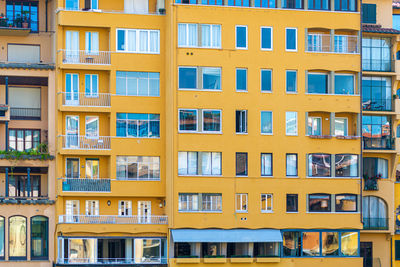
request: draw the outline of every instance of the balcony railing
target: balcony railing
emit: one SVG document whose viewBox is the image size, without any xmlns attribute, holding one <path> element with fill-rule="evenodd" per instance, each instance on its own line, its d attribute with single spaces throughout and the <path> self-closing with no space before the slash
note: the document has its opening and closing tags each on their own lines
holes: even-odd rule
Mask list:
<svg viewBox="0 0 400 267">
<path fill-rule="evenodd" d="M 40 120 L 41 118 L 41 109 L 39 108 L 21 108 L 11 107 L 10 110 L 10 118 L 13 120 Z"/>
<path fill-rule="evenodd" d="M 137 259 L 133 258 L 84 258 L 58 259 L 57 262 L 58 264 L 79 265 L 92 265 L 96 266 L 103 265 L 118 265 L 116 266 L 123 265 L 134 266 L 142 264 L 144 265 L 151 264 L 167 264 L 167 258 L 160 258 L 156 256 L 150 256 L 150 258 L 142 258 Z"/>
<path fill-rule="evenodd" d="M 365 230 L 388 230 L 388 218 L 363 218 L 363 223 L 364 221 L 363 228 Z"/>
<path fill-rule="evenodd" d="M 363 137 L 363 147 L 364 149 L 373 150 L 391 150 L 395 149 L 395 139 L 393 138 L 387 137 L 386 139 L 385 137 L 381 138 L 373 138 Z"/>
<path fill-rule="evenodd" d="M 306 45 L 307 52 L 326 52 L 339 53 L 356 54 L 360 52 L 358 48 L 359 44 L 359 40 L 358 36 L 346 35 L 333 35 L 334 39 L 333 45 L 332 42 L 332 35 L 327 34 L 310 33 L 312 34 L 308 34 Z"/>
<path fill-rule="evenodd" d="M 153 215 L 147 216 L 139 216 L 135 215 L 131 216 L 104 215 L 103 215 L 59 215 L 59 223 L 72 224 L 153 224 L 162 225 L 168 223 L 167 216 L 157 216 Z"/>
<path fill-rule="evenodd" d="M 371 99 L 363 99 L 363 110 L 370 111 L 392 111 L 392 100 L 391 98 L 387 99 L 378 99 L 372 98 L 374 99 L 369 98 Z"/>
<path fill-rule="evenodd" d="M 111 192 L 111 179 L 92 179 L 88 178 L 84 179 L 76 178 L 63 178 L 62 181 L 62 191 L 65 192 Z"/>
<path fill-rule="evenodd" d="M 393 72 L 394 70 L 394 60 L 389 60 L 381 59 L 383 60 L 369 59 L 363 59 L 362 62 L 362 70 L 365 71 L 384 72 Z"/>
<path fill-rule="evenodd" d="M 379 189 L 378 183 L 377 179 L 364 179 L 364 191 L 378 191 Z"/>
<path fill-rule="evenodd" d="M 74 11 L 87 12 L 91 12 L 100 13 L 98 12 L 105 13 L 124 14 L 128 14 L 147 15 L 165 15 L 166 10 L 164 8 L 160 8 L 156 11 L 144 10 L 118 10 L 98 9 L 89 9 L 71 8 L 67 8 L 69 9 L 64 8 L 60 8 L 57 10 L 64 11 Z"/>
<path fill-rule="evenodd" d="M 111 94 L 105 93 L 91 94 L 89 95 L 85 93 L 77 93 L 65 92 L 61 92 L 62 96 L 62 104 L 65 106 L 86 107 L 110 107 L 111 105 Z"/>
<path fill-rule="evenodd" d="M 102 51 L 94 52 L 82 50 L 61 50 L 62 52 L 62 62 L 65 64 L 79 64 L 100 65 L 110 65 L 111 63 L 111 52 L 109 51 Z"/>
<path fill-rule="evenodd" d="M 111 137 L 109 136 L 104 136 L 92 137 L 73 135 L 63 135 L 58 137 L 60 137 L 61 138 L 62 142 L 62 148 L 65 149 L 74 149 L 95 150 L 109 150 L 111 147 Z"/>
</svg>

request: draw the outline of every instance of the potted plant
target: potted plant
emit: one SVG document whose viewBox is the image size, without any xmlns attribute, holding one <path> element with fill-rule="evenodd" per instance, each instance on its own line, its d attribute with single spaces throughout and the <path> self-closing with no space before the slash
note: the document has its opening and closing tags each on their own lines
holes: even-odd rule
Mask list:
<svg viewBox="0 0 400 267">
<path fill-rule="evenodd" d="M 19 28 L 23 27 L 22 26 L 23 18 L 22 19 L 21 14 L 17 14 L 14 20 L 14 25 L 12 26 Z"/>
<path fill-rule="evenodd" d="M 399 95 L 395 94 L 393 95 L 393 99 L 399 99 Z"/>
<path fill-rule="evenodd" d="M 29 16 L 28 11 L 23 11 L 22 24 L 22 28 L 28 28 L 29 26 Z"/>
<path fill-rule="evenodd" d="M 6 27 L 8 26 L 7 19 L 2 12 L 0 15 L 0 27 Z"/>
</svg>

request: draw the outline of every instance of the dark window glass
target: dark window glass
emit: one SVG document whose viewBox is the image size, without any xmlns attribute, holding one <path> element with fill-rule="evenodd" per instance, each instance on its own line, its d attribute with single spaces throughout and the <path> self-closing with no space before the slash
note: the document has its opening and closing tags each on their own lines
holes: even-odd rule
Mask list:
<svg viewBox="0 0 400 267">
<path fill-rule="evenodd" d="M 382 178 L 388 178 L 388 161 L 387 159 L 379 158 L 368 158 L 364 157 L 363 160 L 363 176 L 367 176 L 369 178 L 376 177 L 374 176 L 379 176 Z"/>
<path fill-rule="evenodd" d="M 308 157 L 308 176 L 311 177 L 330 177 L 331 175 L 331 155 L 329 154 L 309 154 Z"/>
<path fill-rule="evenodd" d="M 370 71 L 389 72 L 393 71 L 392 66 L 392 51 L 391 38 L 381 37 L 364 37 L 362 40 L 362 71 Z"/>
<path fill-rule="evenodd" d="M 356 8 L 357 8 L 357 4 L 356 0 L 334 0 L 335 2 L 335 11 L 357 11 Z"/>
<path fill-rule="evenodd" d="M 362 83 L 362 96 L 363 110 L 372 111 L 392 111 L 392 82 L 390 77 L 378 77 L 366 76 L 368 77 L 363 76 Z"/>
<path fill-rule="evenodd" d="M 315 10 L 329 10 L 330 8 L 330 1 L 328 0 L 308 0 L 308 9 Z"/>
<path fill-rule="evenodd" d="M 272 28 L 261 28 L 261 48 L 264 49 L 272 49 Z"/>
<path fill-rule="evenodd" d="M 180 110 L 179 113 L 179 130 L 182 131 L 196 131 L 197 129 L 197 110 Z"/>
<path fill-rule="evenodd" d="M 357 199 L 357 195 L 347 194 L 341 194 L 335 196 L 335 211 L 338 212 L 356 212 L 357 210 L 357 206 L 358 202 Z"/>
<path fill-rule="evenodd" d="M 188 68 L 180 67 L 179 70 L 179 88 L 192 89 L 196 89 L 197 87 L 197 68 Z"/>
<path fill-rule="evenodd" d="M 339 233 L 337 232 L 322 232 L 322 256 L 338 256 L 339 254 Z M 342 248 L 346 248 L 345 244 L 343 244 Z"/>
<path fill-rule="evenodd" d="M 30 28 L 32 32 L 39 32 L 38 27 L 39 23 L 38 16 L 38 1 L 6 1 L 6 14 L 8 26 L 11 26 L 19 28 Z"/>
<path fill-rule="evenodd" d="M 290 70 L 286 71 L 286 91 L 289 92 L 297 92 L 297 71 L 288 71 Z"/>
<path fill-rule="evenodd" d="M 30 175 L 30 183 L 29 185 L 28 177 L 24 175 L 13 175 L 9 174 L 8 180 L 9 196 L 12 197 L 28 197 L 28 192 L 30 197 L 42 197 L 41 186 L 41 176 L 39 175 Z"/>
<path fill-rule="evenodd" d="M 247 133 L 247 110 L 237 110 L 236 113 L 236 133 Z"/>
<path fill-rule="evenodd" d="M 331 212 L 331 197 L 330 195 L 322 194 L 311 194 L 308 196 L 308 200 L 309 212 Z"/>
<path fill-rule="evenodd" d="M 272 70 L 261 70 L 261 91 L 264 92 L 271 92 L 272 90 Z"/>
<path fill-rule="evenodd" d="M 48 257 L 48 218 L 47 218 L 43 216 L 36 216 L 31 218 L 31 258 L 34 259 L 47 259 Z"/>
<path fill-rule="evenodd" d="M 303 7 L 303 0 L 282 0 L 282 6 L 283 8 L 298 9 L 302 9 Z"/>
<path fill-rule="evenodd" d="M 286 50 L 297 50 L 297 29 L 286 29 Z"/>
<path fill-rule="evenodd" d="M 390 117 L 386 116 L 368 116 L 364 115 L 366 116 L 362 116 L 362 133 L 363 139 L 364 149 L 393 149 L 392 139 L 392 135 L 391 122 Z"/>
<path fill-rule="evenodd" d="M 362 4 L 362 22 L 364 23 L 375 24 L 376 22 L 376 4 Z"/>
<path fill-rule="evenodd" d="M 245 26 L 236 26 L 236 48 L 247 48 L 247 27 Z"/>
<path fill-rule="evenodd" d="M 283 256 L 290 257 L 299 257 L 301 254 L 301 248 L 302 250 L 301 241 L 301 232 L 295 232 L 297 231 L 289 232 L 285 232 L 287 231 L 283 232 L 283 244 L 282 246 L 283 250 L 282 252 Z"/>
<path fill-rule="evenodd" d="M 247 176 L 248 174 L 248 164 L 247 153 L 236 153 L 236 176 Z"/>
<path fill-rule="evenodd" d="M 236 90 L 239 91 L 247 91 L 247 69 L 236 69 Z"/>
<path fill-rule="evenodd" d="M 289 212 L 298 212 L 298 194 L 287 194 L 286 197 L 286 211 Z"/>
<path fill-rule="evenodd" d="M 276 1 L 278 0 L 255 0 L 255 7 L 261 7 L 272 8 L 276 8 L 277 6 Z"/>
<path fill-rule="evenodd" d="M 308 74 L 308 93 L 321 94 L 327 94 L 328 92 L 328 75 L 326 74 Z"/>
<path fill-rule="evenodd" d="M 335 157 L 335 176 L 338 177 L 357 177 L 358 175 L 358 155 L 342 154 L 336 154 Z"/>
<path fill-rule="evenodd" d="M 395 260 L 400 260 L 400 240 L 395 240 Z"/>
</svg>

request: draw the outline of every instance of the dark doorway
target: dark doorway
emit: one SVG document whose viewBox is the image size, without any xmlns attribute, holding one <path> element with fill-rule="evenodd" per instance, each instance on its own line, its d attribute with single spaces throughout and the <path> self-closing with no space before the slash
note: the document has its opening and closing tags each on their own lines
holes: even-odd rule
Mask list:
<svg viewBox="0 0 400 267">
<path fill-rule="evenodd" d="M 372 267 L 373 265 L 373 243 L 371 242 L 360 242 L 360 256 L 363 257 L 363 267 Z"/>
</svg>

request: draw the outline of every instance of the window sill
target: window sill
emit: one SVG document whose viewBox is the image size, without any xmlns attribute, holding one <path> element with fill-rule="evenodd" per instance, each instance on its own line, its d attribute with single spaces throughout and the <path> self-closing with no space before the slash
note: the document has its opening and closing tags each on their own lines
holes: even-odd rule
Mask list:
<svg viewBox="0 0 400 267">
<path fill-rule="evenodd" d="M 293 95 L 297 95 L 298 94 L 297 90 L 296 92 L 290 92 L 286 91 L 286 94 Z"/>
<path fill-rule="evenodd" d="M 261 175 L 261 178 L 274 178 L 274 176 L 270 175 Z"/>
<path fill-rule="evenodd" d="M 248 214 L 248 211 L 240 211 L 236 210 L 235 213 L 240 214 Z"/>
<path fill-rule="evenodd" d="M 306 176 L 306 178 L 313 179 L 359 179 L 362 177 L 330 177 L 332 176 L 328 177 L 320 177 L 318 176 L 314 177 Z"/>
<path fill-rule="evenodd" d="M 236 132 L 237 135 L 248 135 L 247 131 L 246 133 L 244 133 Z"/>
<path fill-rule="evenodd" d="M 237 93 L 248 93 L 248 90 L 236 90 Z"/>
<path fill-rule="evenodd" d="M 296 49 L 285 49 L 286 52 L 298 52 L 298 50 Z"/>
<path fill-rule="evenodd" d="M 123 136 L 115 136 L 115 138 L 131 139 L 160 139 L 160 137 L 135 137 L 131 136 L 133 137 Z M 94 138 L 89 138 L 92 139 L 96 139 Z"/>
<path fill-rule="evenodd" d="M 272 90 L 261 90 L 261 93 L 266 94 L 272 94 L 273 93 Z"/>
<path fill-rule="evenodd" d="M 239 178 L 248 178 L 248 175 L 237 175 L 234 177 Z"/>
<path fill-rule="evenodd" d="M 204 134 L 221 135 L 224 133 L 222 132 L 210 132 L 204 131 L 206 132 L 192 131 L 179 131 L 178 129 L 178 133 L 185 134 Z"/>
<path fill-rule="evenodd" d="M 287 134 L 286 132 L 286 136 L 291 137 L 298 137 L 298 134 Z"/>
<path fill-rule="evenodd" d="M 211 47 L 195 46 L 178 46 L 178 48 L 183 49 L 211 49 L 220 50 L 223 48 L 221 47 Z"/>
<path fill-rule="evenodd" d="M 291 178 L 299 178 L 299 176 L 287 176 L 285 177 L 290 179 Z"/>
<path fill-rule="evenodd" d="M 235 47 L 236 50 L 248 50 L 248 47 Z"/>
<path fill-rule="evenodd" d="M 156 55 L 160 55 L 160 52 L 139 52 L 123 51 L 118 51 L 118 50 L 114 53 L 129 54 L 147 54 Z"/>
<path fill-rule="evenodd" d="M 178 91 L 192 91 L 199 92 L 203 91 L 208 92 L 221 92 L 224 90 L 220 89 L 209 89 L 193 88 L 178 88 Z"/>
<path fill-rule="evenodd" d="M 261 48 L 261 51 L 267 51 L 265 52 L 272 51 L 273 51 L 273 48 Z"/>
<path fill-rule="evenodd" d="M 294 212 L 296 211 L 290 212 L 291 211 L 286 211 L 287 214 L 296 214 L 300 213 L 298 211 Z"/>
<path fill-rule="evenodd" d="M 218 214 L 221 213 L 222 215 L 222 211 L 177 211 L 180 213 L 214 213 Z"/>
<path fill-rule="evenodd" d="M 261 135 L 269 136 L 273 136 L 273 133 L 261 133 Z"/>
<path fill-rule="evenodd" d="M 271 214 L 275 212 L 271 211 L 261 211 L 261 213 L 266 214 Z"/>
<path fill-rule="evenodd" d="M 178 177 L 193 177 L 197 178 L 202 177 L 208 177 L 213 178 L 222 177 L 222 175 L 184 175 L 178 174 Z"/>
<path fill-rule="evenodd" d="M 348 97 L 351 96 L 358 97 L 361 95 L 357 94 L 335 94 L 329 93 L 325 94 L 317 93 L 309 93 L 307 92 L 304 94 L 308 95 L 323 96 L 328 96 L 326 95 L 333 96 L 344 96 Z"/>
</svg>

